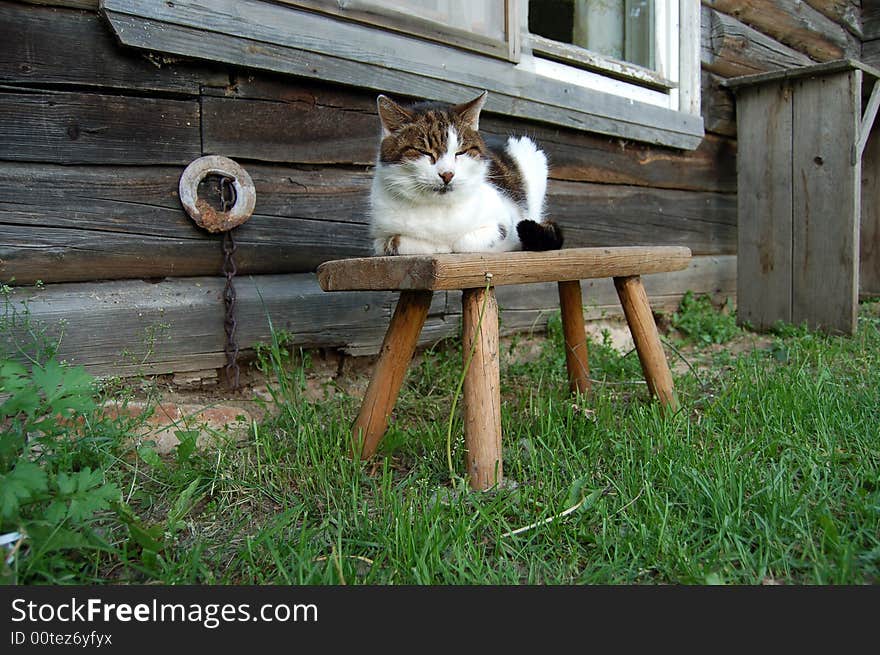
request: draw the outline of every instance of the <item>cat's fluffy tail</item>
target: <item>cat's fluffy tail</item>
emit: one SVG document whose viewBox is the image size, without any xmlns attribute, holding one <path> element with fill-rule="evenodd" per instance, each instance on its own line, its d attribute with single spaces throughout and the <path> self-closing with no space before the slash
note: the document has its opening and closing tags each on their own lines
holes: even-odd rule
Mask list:
<svg viewBox="0 0 880 655">
<path fill-rule="evenodd" d="M 522 176 L 525 189 L 527 218 L 539 223 L 542 221 L 547 184 L 548 170 L 547 158 L 531 139 L 527 137 L 509 137 L 505 148 L 515 162 Z"/>
<path fill-rule="evenodd" d="M 559 249 L 563 242 L 562 232 L 554 222 L 544 220 L 544 207 L 547 187 L 548 167 L 546 156 L 529 137 L 510 137 L 507 142 L 506 150 L 516 163 L 522 176 L 525 190 L 527 218 L 517 225 L 517 232 L 524 250 L 534 250 L 538 251 Z"/>
</svg>

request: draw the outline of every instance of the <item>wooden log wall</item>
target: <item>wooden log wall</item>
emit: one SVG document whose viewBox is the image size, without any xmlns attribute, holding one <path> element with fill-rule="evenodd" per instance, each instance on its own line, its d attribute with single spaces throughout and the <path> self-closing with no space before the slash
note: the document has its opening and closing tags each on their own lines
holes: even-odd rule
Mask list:
<svg viewBox="0 0 880 655">
<path fill-rule="evenodd" d="M 93 0 L 0 0 L 0 161 L 0 281 L 17 284 L 15 299 L 30 298 L 31 315 L 38 320 L 68 319 L 61 353 L 105 373 L 169 372 L 222 365 L 222 305 L 219 294 L 220 242 L 195 228 L 180 208 L 176 187 L 182 168 L 201 154 L 222 154 L 238 160 L 252 174 L 257 190 L 256 214 L 236 232 L 241 283 L 239 328 L 245 348 L 266 337 L 267 315 L 305 346 L 331 346 L 362 354 L 376 351 L 395 300 L 392 294 L 322 294 L 313 280 L 314 267 L 328 259 L 369 254 L 366 207 L 378 131 L 373 92 L 127 49 L 117 44 Z M 704 1 L 702 11 L 703 115 L 707 134 L 698 150 L 680 151 L 491 115 L 481 122 L 487 133 L 529 133 L 547 150 L 552 166 L 548 210 L 565 229 L 568 245 L 687 245 L 696 255 L 689 271 L 645 281 L 653 301 L 670 308 L 687 288 L 727 296 L 735 294 L 736 213 L 736 151 L 734 102 L 720 82 L 726 77 L 860 54 L 863 27 L 858 4 L 848 0 L 775 0 L 771 3 Z M 556 306 L 554 288 L 536 285 L 498 293 L 504 330 L 540 328 Z M 422 340 L 452 335 L 459 327 L 460 299 L 450 292 L 435 299 Z M 619 312 L 613 288 L 593 280 L 583 286 L 589 316 Z M 162 339 L 148 347 L 143 336 L 161 324 Z M 773 5 L 772 19 L 762 13 L 766 4 Z M 134 352 L 133 364 L 121 352 Z"/>
</svg>

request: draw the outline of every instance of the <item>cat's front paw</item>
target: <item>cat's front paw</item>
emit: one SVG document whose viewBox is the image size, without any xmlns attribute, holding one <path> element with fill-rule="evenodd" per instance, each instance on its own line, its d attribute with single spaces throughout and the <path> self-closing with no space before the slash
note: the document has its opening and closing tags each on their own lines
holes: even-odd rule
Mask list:
<svg viewBox="0 0 880 655">
<path fill-rule="evenodd" d="M 376 239 L 374 246 L 377 255 L 395 256 L 400 254 L 400 247 L 401 235 L 392 235 L 386 238 Z"/>
</svg>

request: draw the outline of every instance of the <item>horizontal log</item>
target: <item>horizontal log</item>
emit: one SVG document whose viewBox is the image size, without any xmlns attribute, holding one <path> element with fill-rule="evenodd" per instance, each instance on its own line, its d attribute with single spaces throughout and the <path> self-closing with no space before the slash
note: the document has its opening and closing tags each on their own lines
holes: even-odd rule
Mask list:
<svg viewBox="0 0 880 655">
<path fill-rule="evenodd" d="M 372 164 L 375 160 L 379 139 L 378 117 L 373 114 L 298 100 L 279 102 L 233 98 L 205 97 L 201 100 L 205 152 L 220 152 L 228 156 L 265 161 L 319 164 L 330 163 Z"/>
<path fill-rule="evenodd" d="M 82 364 L 99 373 L 155 373 L 179 370 L 177 362 L 181 360 L 203 366 L 208 362 L 215 367 L 222 364 L 225 339 L 223 294 L 224 278 L 181 278 L 165 280 L 155 284 L 139 281 L 47 285 L 41 289 L 16 289 L 14 300 L 20 303 L 26 300 L 30 319 L 46 326 L 51 334 L 64 334 L 58 356 L 76 364 Z M 237 338 L 243 349 L 270 341 L 269 320 L 275 329 L 289 332 L 301 347 L 370 346 L 379 341 L 390 314 L 392 294 L 323 294 L 312 274 L 239 278 L 236 282 Z"/>
<path fill-rule="evenodd" d="M 489 117 L 481 120 L 481 131 L 501 137 L 513 134 L 526 134 L 533 138 L 547 154 L 550 165 L 550 178 L 559 180 L 640 186 L 658 188 L 732 193 L 736 191 L 736 159 L 735 142 L 707 134 L 697 149 L 689 151 L 667 149 L 642 143 L 609 138 L 594 134 L 572 130 L 554 129 L 542 125 Z"/>
<path fill-rule="evenodd" d="M 736 252 L 736 215 L 737 207 L 736 194 L 702 193 L 617 185 L 605 185 L 554 181 L 549 185 L 547 214 L 562 227 L 566 247 L 641 245 L 683 246 L 690 248 L 695 255 L 710 254 L 732 254 Z"/>
<path fill-rule="evenodd" d="M 852 34 L 861 40 L 864 36 L 862 25 L 862 13 L 867 10 L 867 6 L 873 3 L 858 0 L 805 0 L 807 4 L 835 22 L 849 30 Z"/>
<path fill-rule="evenodd" d="M 65 85 L 73 84 L 94 87 L 156 91 L 198 95 L 201 84 L 227 85 L 229 78 L 225 72 L 203 65 L 199 67 L 185 62 L 169 60 L 123 48 L 116 42 L 110 30 L 95 13 L 26 5 L 0 1 L 0 43 L 15 44 L 15 47 L 0 48 L 0 83 L 16 84 Z"/>
<path fill-rule="evenodd" d="M 219 273 L 222 267 L 221 236 L 197 237 L 191 240 L 74 229 L 33 228 L 0 224 L 0 280 L 26 283 L 43 282 L 187 276 Z M 362 256 L 369 253 L 371 242 L 362 225 L 306 220 L 280 221 L 268 216 L 254 215 L 250 221 L 260 223 L 262 229 L 236 231 L 236 266 L 241 274 L 252 274 L 312 270 L 322 261 L 340 257 Z"/>
<path fill-rule="evenodd" d="M 185 164 L 201 154 L 198 101 L 63 92 L 39 92 L 27 93 L 5 92 L 0 88 L 0 160 L 49 162 L 65 164 L 88 163 L 117 164 Z"/>
<path fill-rule="evenodd" d="M 726 136 L 735 137 L 737 133 L 736 118 L 736 106 L 733 93 L 722 85 L 723 79 L 705 70 L 701 74 L 701 109 L 705 128 L 708 133 L 722 134 Z M 735 170 L 735 155 L 729 158 Z"/>
<path fill-rule="evenodd" d="M 0 279 L 22 283 L 201 275 L 212 275 L 219 269 L 220 253 L 216 238 L 197 229 L 183 211 L 176 194 L 181 167 L 66 166 L 24 163 L 0 163 Z M 369 255 L 372 249 L 366 228 L 370 172 L 333 167 L 314 170 L 246 163 L 257 190 L 256 214 L 236 231 L 239 271 L 244 274 L 312 271 L 325 260 Z M 549 211 L 563 226 L 568 246 L 683 245 L 700 254 L 734 252 L 736 207 L 734 195 L 554 181 L 550 186 Z"/>
<path fill-rule="evenodd" d="M 861 5 L 861 20 L 864 40 L 868 41 L 880 38 L 880 4 L 875 1 L 867 0 L 862 0 Z"/>
<path fill-rule="evenodd" d="M 83 364 L 96 375 L 126 375 L 155 374 L 220 367 L 225 363 L 222 296 L 223 279 L 214 277 L 170 279 L 151 284 L 139 280 L 49 285 L 39 289 L 16 287 L 10 299 L 20 312 L 27 306 L 31 323 L 47 327 L 49 335 L 63 335 L 58 356 L 74 364 Z M 270 341 L 269 319 L 276 330 L 289 332 L 295 347 L 338 347 L 354 355 L 377 353 L 397 297 L 391 292 L 322 292 L 313 274 L 242 277 L 237 282 L 237 314 L 239 343 L 244 350 Z M 684 292 L 735 294 L 735 257 L 694 258 L 687 270 L 644 276 L 645 285 L 654 309 L 674 308 Z M 498 289 L 502 330 L 506 333 L 541 328 L 558 303 L 555 286 L 525 285 Z M 420 342 L 423 346 L 459 334 L 461 304 L 456 293 L 436 292 Z M 610 288 L 584 283 L 587 316 L 619 315 L 619 306 Z M 17 352 L 17 346 L 27 347 L 27 335 L 23 332 L 0 335 L 0 346 Z"/>
<path fill-rule="evenodd" d="M 876 67 L 880 67 L 880 38 L 872 40 L 866 40 L 863 45 L 861 60 L 865 63 Z"/>
<path fill-rule="evenodd" d="M 810 57 L 775 40 L 731 17 L 703 5 L 701 13 L 701 61 L 703 68 L 723 77 L 731 77 L 812 64 Z"/>
<path fill-rule="evenodd" d="M 219 237 L 198 230 L 181 208 L 177 195 L 177 183 L 183 167 L 82 167 L 5 163 L 0 165 L 0 279 L 22 283 L 174 276 L 208 275 L 218 272 L 222 263 Z M 337 170 L 317 171 L 248 165 L 257 189 L 256 214 L 236 231 L 238 269 L 241 274 L 310 271 L 327 259 L 365 255 L 372 252 L 364 217 L 369 176 L 365 172 Z"/>
<path fill-rule="evenodd" d="M 774 0 L 770 2 L 763 0 L 702 0 L 703 4 L 735 18 L 768 36 L 820 62 L 850 57 L 859 57 L 860 41 L 843 27 L 801 0 Z"/>
<path fill-rule="evenodd" d="M 616 248 L 569 248 L 544 252 L 529 252 L 525 251 L 491 254 L 472 253 L 370 257 L 325 262 L 316 270 L 320 286 L 326 291 L 371 290 L 445 290 L 478 288 L 490 283 L 494 286 L 517 285 L 528 283 L 628 276 L 685 269 L 691 257 L 690 249 L 681 247 L 620 247 Z"/>
<path fill-rule="evenodd" d="M 323 164 L 373 164 L 377 154 L 379 123 L 375 110 L 375 94 L 361 90 L 299 81 L 262 74 L 236 78 L 231 90 L 207 89 L 206 94 L 219 97 L 204 100 L 203 115 L 206 127 L 206 150 L 264 161 Z M 668 149 L 637 142 L 615 139 L 592 133 L 562 128 L 487 114 L 480 120 L 483 134 L 499 136 L 527 133 L 547 154 L 551 164 L 550 174 L 554 179 L 707 191 L 734 192 L 736 188 L 735 156 L 730 142 L 712 137 L 704 139 L 696 150 L 686 151 Z M 265 128 L 267 119 L 276 127 L 269 133 Z M 257 100 L 261 102 L 234 102 L 238 99 Z"/>
<path fill-rule="evenodd" d="M 17 1 L 32 5 L 55 6 L 86 10 L 97 11 L 100 0 L 19 0 Z"/>
</svg>

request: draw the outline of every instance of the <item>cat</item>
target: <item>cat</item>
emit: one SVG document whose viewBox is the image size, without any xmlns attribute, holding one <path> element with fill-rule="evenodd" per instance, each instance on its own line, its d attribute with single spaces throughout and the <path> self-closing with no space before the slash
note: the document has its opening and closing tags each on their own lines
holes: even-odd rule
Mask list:
<svg viewBox="0 0 880 655">
<path fill-rule="evenodd" d="M 479 132 L 479 117 L 488 93 L 484 92 L 471 101 L 456 105 L 433 102 L 421 102 L 406 108 L 384 95 L 378 95 L 377 103 L 382 135 L 371 191 L 371 233 L 375 255 L 405 255 L 474 252 L 496 253 L 517 250 L 552 250 L 562 247 L 562 232 L 556 224 L 543 218 L 548 172 L 547 157 L 529 137 L 510 137 L 497 146 L 490 148 Z"/>
</svg>

